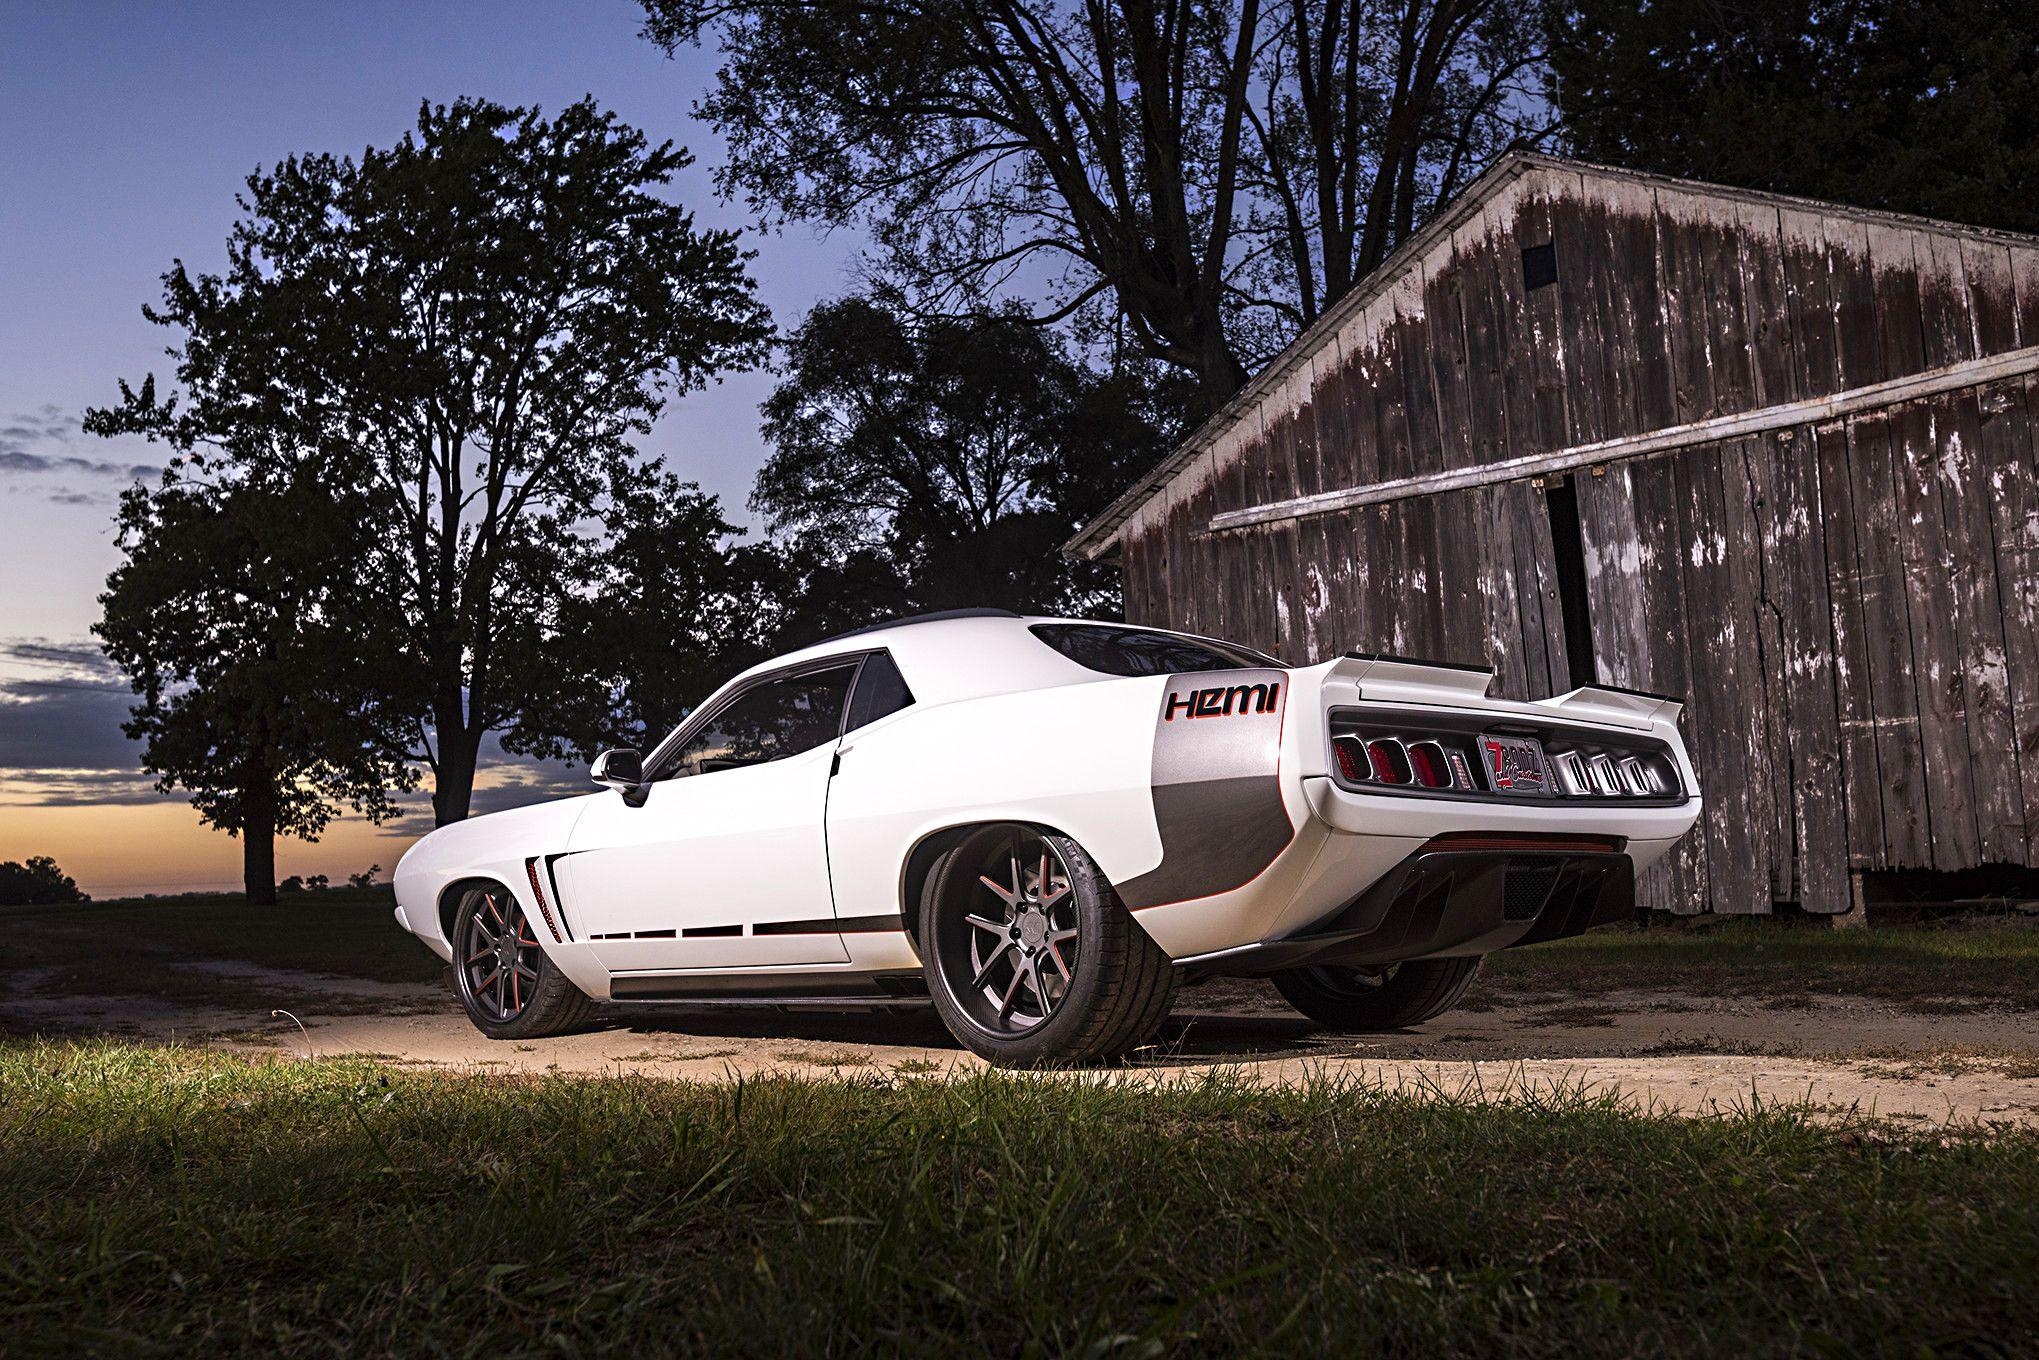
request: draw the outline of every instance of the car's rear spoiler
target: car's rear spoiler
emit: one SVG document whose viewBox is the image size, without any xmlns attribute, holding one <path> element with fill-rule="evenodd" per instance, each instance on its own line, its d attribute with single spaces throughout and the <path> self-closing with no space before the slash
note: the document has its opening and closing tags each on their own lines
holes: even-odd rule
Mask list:
<svg viewBox="0 0 2039 1360">
<path fill-rule="evenodd" d="M 1378 653 L 1350 652 L 1329 667 L 1329 674 L 1361 683 L 1364 693 L 1446 703 L 1485 698 L 1492 686 L 1492 667 L 1402 657 Z M 1534 704 L 1584 720 L 1596 719 L 1644 725 L 1658 719 L 1675 722 L 1684 704 L 1674 697 L 1608 685 L 1591 685 Z"/>
<path fill-rule="evenodd" d="M 1540 701 L 1540 705 L 1585 717 L 1607 717 L 1619 720 L 1648 722 L 1658 720 L 1675 724 L 1683 708 L 1683 701 L 1670 696 L 1606 685 L 1596 685 L 1577 688 L 1563 695 Z"/>
</svg>

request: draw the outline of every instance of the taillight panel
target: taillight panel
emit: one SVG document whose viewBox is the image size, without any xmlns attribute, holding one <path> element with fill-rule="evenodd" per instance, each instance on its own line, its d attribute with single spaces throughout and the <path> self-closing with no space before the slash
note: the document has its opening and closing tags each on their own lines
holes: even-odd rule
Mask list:
<svg viewBox="0 0 2039 1360">
<path fill-rule="evenodd" d="M 1413 714 L 1361 709 L 1338 709 L 1329 716 L 1336 782 L 1359 791 L 1448 798 L 1649 804 L 1679 803 L 1687 796 L 1677 763 L 1668 746 L 1644 737 L 1553 724 L 1483 723 L 1473 716 Z"/>
</svg>

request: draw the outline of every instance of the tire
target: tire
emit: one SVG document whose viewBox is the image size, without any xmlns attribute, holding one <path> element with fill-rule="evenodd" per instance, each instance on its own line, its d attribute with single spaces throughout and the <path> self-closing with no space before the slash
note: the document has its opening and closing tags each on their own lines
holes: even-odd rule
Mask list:
<svg viewBox="0 0 2039 1360">
<path fill-rule="evenodd" d="M 1113 1061 L 1152 1038 L 1169 1011 L 1177 978 L 1171 961 L 1138 925 L 1088 855 L 1071 839 L 1020 824 L 985 826 L 945 855 L 930 876 L 919 907 L 919 941 L 929 992 L 946 1026 L 965 1047 L 997 1066 L 1017 1069 Z"/>
<path fill-rule="evenodd" d="M 1296 1009 L 1330 1030 L 1363 1032 L 1404 1028 L 1432 1019 L 1455 1006 L 1476 976 L 1481 960 L 1478 955 L 1406 962 L 1376 969 L 1335 966 L 1293 969 L 1273 974 L 1272 980 L 1283 997 Z"/>
<path fill-rule="evenodd" d="M 572 984 L 540 946 L 515 896 L 503 888 L 476 888 L 465 892 L 456 911 L 452 941 L 454 988 L 471 1022 L 490 1039 L 515 1040 L 558 1036 L 586 1027 L 596 1014 L 596 1003 Z M 514 965 L 507 974 L 502 971 L 506 961 Z"/>
</svg>

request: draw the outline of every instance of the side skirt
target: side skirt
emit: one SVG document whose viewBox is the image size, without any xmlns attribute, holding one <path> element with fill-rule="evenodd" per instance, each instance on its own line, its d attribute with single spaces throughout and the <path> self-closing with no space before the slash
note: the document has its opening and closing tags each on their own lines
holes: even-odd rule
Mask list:
<svg viewBox="0 0 2039 1360">
<path fill-rule="evenodd" d="M 618 974 L 611 979 L 611 999 L 619 1003 L 664 1002 L 773 1005 L 867 1003 L 895 1004 L 927 999 L 925 980 L 921 973 L 885 972 L 772 972 L 748 971 L 721 974 L 675 973 Z"/>
</svg>

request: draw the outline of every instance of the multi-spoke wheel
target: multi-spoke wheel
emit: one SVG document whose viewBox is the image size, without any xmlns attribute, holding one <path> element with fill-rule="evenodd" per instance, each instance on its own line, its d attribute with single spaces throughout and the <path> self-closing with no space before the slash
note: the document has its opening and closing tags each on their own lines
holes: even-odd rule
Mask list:
<svg viewBox="0 0 2039 1360">
<path fill-rule="evenodd" d="M 982 828 L 949 852 L 930 879 L 922 904 L 920 942 L 933 998 L 950 1028 L 965 1045 L 998 1064 L 1024 1066 L 1115 1057 L 1151 1037 L 1172 999 L 1174 976 L 1168 960 L 1140 929 L 1082 850 L 1065 837 L 1016 824 Z"/>
<path fill-rule="evenodd" d="M 1397 963 L 1372 968 L 1343 966 L 1306 967 L 1275 973 L 1272 980 L 1286 1000 L 1304 1014 L 1330 1029 L 1361 1031 L 1401 1028 L 1428 1020 L 1452 1008 L 1470 985 L 1481 961 L 1478 955 Z"/>
<path fill-rule="evenodd" d="M 593 1003 L 560 973 L 541 947 L 517 898 L 501 887 L 478 887 L 465 893 L 456 909 L 453 944 L 455 987 L 474 1025 L 493 1038 L 527 1038 L 563 1033 L 583 1025 L 593 1012 Z"/>
</svg>

